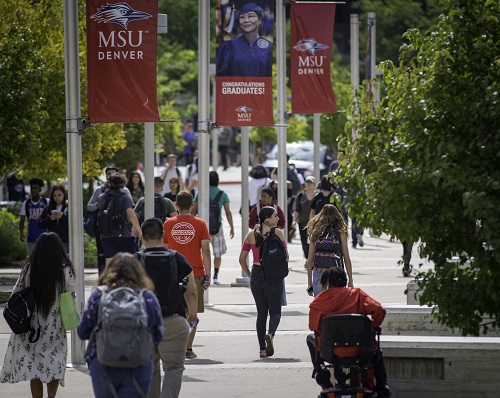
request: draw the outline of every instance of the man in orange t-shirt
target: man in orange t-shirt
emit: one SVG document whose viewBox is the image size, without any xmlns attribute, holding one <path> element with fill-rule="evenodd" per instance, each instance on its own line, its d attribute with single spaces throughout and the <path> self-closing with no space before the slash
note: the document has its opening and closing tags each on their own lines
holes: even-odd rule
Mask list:
<svg viewBox="0 0 500 398">
<path fill-rule="evenodd" d="M 198 313 L 204 312 L 204 292 L 210 285 L 211 260 L 210 245 L 210 235 L 206 224 L 203 219 L 191 215 L 191 211 L 193 207 L 193 196 L 189 191 L 183 190 L 176 197 L 176 205 L 179 211 L 179 215 L 165 221 L 163 228 L 164 232 L 163 242 L 165 247 L 177 251 L 185 256 L 192 268 L 198 293 Z M 187 346 L 186 358 L 191 359 L 196 358 L 196 354 L 193 352 L 192 347 L 196 331 L 195 326 L 188 339 Z"/>
</svg>

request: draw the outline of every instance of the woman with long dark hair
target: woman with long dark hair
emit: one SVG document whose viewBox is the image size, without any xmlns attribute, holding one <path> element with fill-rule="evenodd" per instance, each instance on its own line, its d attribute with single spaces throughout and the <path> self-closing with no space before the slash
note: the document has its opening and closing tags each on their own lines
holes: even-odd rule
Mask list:
<svg viewBox="0 0 500 398">
<path fill-rule="evenodd" d="M 43 398 L 43 383 L 47 384 L 47 393 L 49 397 L 55 397 L 59 384 L 64 387 L 64 380 L 68 347 L 67 346 L 66 332 L 63 327 L 59 305 L 59 294 L 67 291 L 74 292 L 75 280 L 75 270 L 63 247 L 62 243 L 58 235 L 52 232 L 45 232 L 38 239 L 26 263 L 14 288 L 13 293 L 28 287 L 35 289 L 36 309 L 32 319 L 32 325 L 39 326 L 41 333 L 38 341 L 31 343 L 28 338 L 29 333 L 16 335 L 11 335 L 7 348 L 0 378 L 1 383 L 7 382 L 14 383 L 22 381 L 30 381 L 31 394 L 33 398 Z"/>
<path fill-rule="evenodd" d="M 254 230 L 250 231 L 245 238 L 239 258 L 239 262 L 244 272 L 250 279 L 251 290 L 257 307 L 257 314 L 256 327 L 259 346 L 259 354 L 261 358 L 272 356 L 274 352 L 273 339 L 279 325 L 281 317 L 282 296 L 284 287 L 283 280 L 273 284 L 265 280 L 260 261 L 260 248 L 267 236 L 271 228 L 275 228 L 275 233 L 281 239 L 286 251 L 286 240 L 281 230 L 276 228 L 279 221 L 277 212 L 275 208 L 270 206 L 266 206 L 261 209 L 259 213 L 259 218 L 260 222 L 255 226 Z M 250 270 L 247 264 L 247 258 L 251 250 L 253 255 L 252 270 Z M 268 332 L 266 335 L 267 318 L 269 314 L 269 325 Z"/>
<path fill-rule="evenodd" d="M 347 226 L 341 214 L 335 205 L 331 204 L 325 204 L 319 214 L 318 214 L 311 219 L 307 225 L 308 236 L 310 240 L 309 253 L 307 263 L 307 268 L 308 286 L 307 291 L 310 296 L 317 296 L 323 289 L 321 282 L 322 273 L 327 269 L 336 266 L 345 268 L 349 279 L 348 286 L 353 287 L 352 267 L 348 247 L 348 235 Z"/>
<path fill-rule="evenodd" d="M 110 384 L 118 397 L 142 396 L 137 387 L 141 389 L 144 396 L 148 395 L 152 378 L 153 368 L 153 360 L 152 351 L 149 363 L 134 368 L 103 367 L 97 357 L 96 337 L 91 334 L 97 324 L 99 303 L 101 299 L 101 289 L 95 289 L 90 295 L 78 329 L 78 335 L 82 340 L 91 338 L 85 358 L 89 368 L 95 397 L 99 398 L 114 396 Z M 163 334 L 163 324 L 159 302 L 153 292 L 154 288 L 153 283 L 146 273 L 145 269 L 133 255 L 128 253 L 119 253 L 114 256 L 97 281 L 97 286 L 106 286 L 109 291 L 119 287 L 128 287 L 138 291 L 142 290 L 148 316 L 148 329 L 151 333 L 155 344 L 161 341 Z"/>
<path fill-rule="evenodd" d="M 68 211 L 68 205 L 66 191 L 62 184 L 54 185 L 51 191 L 49 204 L 45 207 L 38 222 L 38 226 L 46 231 L 55 232 L 60 238 L 67 254 L 69 251 L 69 234 Z"/>
<path fill-rule="evenodd" d="M 145 188 L 140 174 L 136 171 L 135 171 L 131 173 L 127 181 L 126 188 L 128 188 L 132 197 L 134 204 L 142 197 L 144 197 Z"/>
</svg>

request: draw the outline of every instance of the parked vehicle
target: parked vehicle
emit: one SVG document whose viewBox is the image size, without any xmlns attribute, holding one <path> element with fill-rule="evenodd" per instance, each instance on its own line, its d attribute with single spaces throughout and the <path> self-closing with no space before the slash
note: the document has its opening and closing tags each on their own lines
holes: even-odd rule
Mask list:
<svg viewBox="0 0 500 398">
<path fill-rule="evenodd" d="M 295 165 L 295 168 L 305 177 L 314 174 L 314 143 L 311 141 L 298 141 L 300 142 L 288 143 L 286 145 L 286 150 L 290 157 L 289 163 Z M 326 145 L 320 145 L 320 159 L 319 164 L 321 176 L 327 173 L 329 165 L 332 160 Z M 267 159 L 263 164 L 270 172 L 278 166 L 278 146 L 277 143 L 267 155 Z"/>
</svg>

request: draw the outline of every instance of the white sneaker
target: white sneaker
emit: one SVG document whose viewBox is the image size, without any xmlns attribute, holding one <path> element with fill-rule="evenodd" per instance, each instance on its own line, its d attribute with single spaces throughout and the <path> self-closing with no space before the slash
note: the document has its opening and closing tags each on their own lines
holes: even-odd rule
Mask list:
<svg viewBox="0 0 500 398">
<path fill-rule="evenodd" d="M 216 285 L 220 285 L 220 281 L 216 278 L 214 278 L 213 283 Z"/>
</svg>

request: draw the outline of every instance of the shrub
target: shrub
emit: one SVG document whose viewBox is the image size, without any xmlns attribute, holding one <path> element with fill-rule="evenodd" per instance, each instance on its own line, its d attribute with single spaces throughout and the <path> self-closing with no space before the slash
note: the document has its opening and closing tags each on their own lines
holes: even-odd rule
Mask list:
<svg viewBox="0 0 500 398">
<path fill-rule="evenodd" d="M 5 264 L 12 264 L 13 262 L 17 262 L 25 260 L 28 254 L 27 245 L 25 242 L 21 242 L 19 238 L 19 226 L 18 228 L 19 218 L 5 210 L 0 210 L 0 263 Z"/>
</svg>

